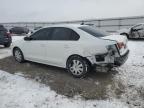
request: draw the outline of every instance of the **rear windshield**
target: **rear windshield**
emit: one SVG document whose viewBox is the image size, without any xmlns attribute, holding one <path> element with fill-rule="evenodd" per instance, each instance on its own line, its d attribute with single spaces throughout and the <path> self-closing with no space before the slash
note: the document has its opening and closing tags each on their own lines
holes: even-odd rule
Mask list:
<svg viewBox="0 0 144 108">
<path fill-rule="evenodd" d="M 83 26 L 78 28 L 88 33 L 89 34 L 93 35 L 91 36 L 100 37 L 104 37 L 110 34 L 106 32 L 98 29 L 94 27 L 90 26 Z"/>
</svg>

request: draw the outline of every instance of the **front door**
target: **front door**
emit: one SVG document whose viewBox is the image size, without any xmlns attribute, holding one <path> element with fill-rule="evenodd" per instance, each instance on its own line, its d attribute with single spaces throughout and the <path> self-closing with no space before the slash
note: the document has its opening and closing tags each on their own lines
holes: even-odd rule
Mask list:
<svg viewBox="0 0 144 108">
<path fill-rule="evenodd" d="M 27 41 L 24 42 L 24 46 L 23 48 L 25 49 L 23 49 L 25 53 L 26 54 L 24 54 L 27 59 L 34 61 L 43 62 L 41 63 L 45 62 L 46 54 L 46 42 L 48 38 L 47 36 L 49 32 L 50 34 L 50 30 L 44 29 L 42 29 L 36 32 L 30 36 L 31 40 Z"/>
</svg>

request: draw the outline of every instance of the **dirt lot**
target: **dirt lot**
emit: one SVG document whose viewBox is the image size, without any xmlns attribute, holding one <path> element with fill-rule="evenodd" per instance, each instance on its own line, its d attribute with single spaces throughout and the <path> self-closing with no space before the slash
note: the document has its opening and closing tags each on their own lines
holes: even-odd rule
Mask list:
<svg viewBox="0 0 144 108">
<path fill-rule="evenodd" d="M 71 97 L 76 95 L 80 95 L 86 99 L 104 99 L 108 97 L 107 90 L 108 90 L 108 86 L 111 86 L 116 94 L 117 94 L 117 96 L 121 94 L 124 87 L 119 83 L 119 84 L 114 81 L 113 78 L 113 76 L 118 72 L 115 70 L 108 73 L 100 73 L 92 72 L 85 78 L 78 79 L 73 77 L 64 69 L 59 68 L 45 65 L 40 64 L 31 62 L 26 62 L 22 64 L 17 63 L 13 58 L 14 57 L 9 57 L 1 60 L 0 61 L 0 69 L 12 73 L 23 73 L 25 76 L 26 77 L 30 78 L 35 79 L 35 80 L 48 85 L 50 86 L 53 91 L 54 89 L 57 93 Z"/>
</svg>

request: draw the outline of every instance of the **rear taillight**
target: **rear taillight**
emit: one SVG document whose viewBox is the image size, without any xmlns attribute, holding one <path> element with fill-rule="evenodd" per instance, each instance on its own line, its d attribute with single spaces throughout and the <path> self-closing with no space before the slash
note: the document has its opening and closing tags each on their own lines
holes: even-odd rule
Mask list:
<svg viewBox="0 0 144 108">
<path fill-rule="evenodd" d="M 8 38 L 12 37 L 10 36 L 12 35 L 8 32 L 4 35 Z"/>
<path fill-rule="evenodd" d="M 118 48 L 120 49 L 124 47 L 125 49 L 125 44 L 122 42 L 118 42 L 120 43 L 117 43 Z"/>
</svg>

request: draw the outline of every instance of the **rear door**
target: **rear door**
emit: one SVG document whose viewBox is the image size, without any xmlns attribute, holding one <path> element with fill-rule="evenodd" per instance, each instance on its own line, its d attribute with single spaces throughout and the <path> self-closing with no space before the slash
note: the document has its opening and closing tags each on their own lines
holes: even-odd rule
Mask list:
<svg viewBox="0 0 144 108">
<path fill-rule="evenodd" d="M 79 35 L 71 29 L 70 28 L 60 27 L 55 27 L 54 26 L 53 31 L 51 35 L 51 39 L 49 42 L 48 40 L 46 45 L 47 51 L 46 49 L 47 53 L 46 52 L 47 56 L 46 57 L 48 61 L 48 63 L 56 66 L 64 67 L 65 65 L 65 60 L 69 54 L 69 52 L 71 52 L 73 47 L 71 47 L 77 43 L 76 41 L 79 39 Z"/>
</svg>

